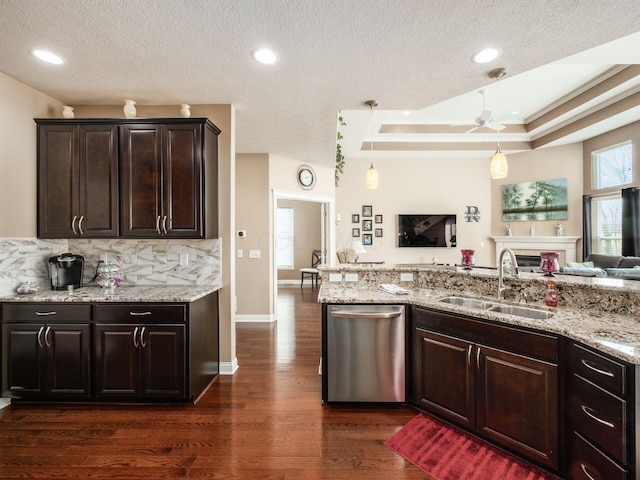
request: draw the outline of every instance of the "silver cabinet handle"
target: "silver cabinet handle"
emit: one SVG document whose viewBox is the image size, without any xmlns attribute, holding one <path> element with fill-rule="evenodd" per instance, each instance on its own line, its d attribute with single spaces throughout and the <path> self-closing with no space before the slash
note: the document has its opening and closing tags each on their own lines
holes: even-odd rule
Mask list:
<svg viewBox="0 0 640 480">
<path fill-rule="evenodd" d="M 80 235 L 84 235 L 84 232 L 82 228 L 82 224 L 85 216 L 81 215 L 78 223 L 78 227 Z"/>
<path fill-rule="evenodd" d="M 469 345 L 467 349 L 467 359 L 468 367 L 471 368 L 472 368 L 472 360 L 471 358 L 473 345 Z"/>
<path fill-rule="evenodd" d="M 477 371 L 480 371 L 480 355 L 481 351 L 480 347 L 477 347 L 476 356 L 476 365 Z"/>
<path fill-rule="evenodd" d="M 133 339 L 134 347 L 137 348 L 139 347 L 138 338 L 137 336 L 139 328 L 137 325 L 134 330 L 133 337 Z"/>
<path fill-rule="evenodd" d="M 50 326 L 47 326 L 44 335 L 44 342 L 47 347 L 51 347 L 52 346 L 51 331 L 52 331 Z"/>
<path fill-rule="evenodd" d="M 76 235 L 78 234 L 78 233 L 76 229 L 75 224 L 77 218 L 78 217 L 74 215 L 74 216 L 71 223 L 72 230 L 75 236 Z"/>
<path fill-rule="evenodd" d="M 139 312 L 130 311 L 129 314 L 131 316 L 143 316 L 150 315 L 153 313 L 149 311 Z"/>
<path fill-rule="evenodd" d="M 599 369 L 593 366 L 587 361 L 583 359 L 582 358 L 581 363 L 588 368 L 600 374 L 610 377 L 614 377 L 614 375 L 612 372 L 605 370 Z"/>
<path fill-rule="evenodd" d="M 157 216 L 156 223 L 156 230 L 159 235 L 161 235 L 160 226 L 160 216 Z"/>
<path fill-rule="evenodd" d="M 146 348 L 147 343 L 146 345 L 144 338 L 144 335 L 146 327 L 142 327 L 140 335 L 140 346 L 141 344 L 142 348 Z"/>
<path fill-rule="evenodd" d="M 587 477 L 592 480 L 596 480 L 593 476 L 588 473 L 586 469 L 587 469 L 587 466 L 585 464 L 581 463 L 580 465 L 582 470 Z"/>
<path fill-rule="evenodd" d="M 37 311 L 34 313 L 38 316 L 45 316 L 56 315 L 56 311 L 43 312 L 39 312 Z"/>
<path fill-rule="evenodd" d="M 42 348 L 46 347 L 45 346 L 43 342 L 42 335 L 43 332 L 45 327 L 43 325 L 39 330 L 37 336 L 37 341 L 40 347 Z"/>
<path fill-rule="evenodd" d="M 582 409 L 584 413 L 596 421 L 607 426 L 611 428 L 614 428 L 614 424 L 605 420 L 601 419 L 594 414 L 589 411 L 593 411 L 594 410 L 584 405 L 581 405 L 581 409 Z"/>
<path fill-rule="evenodd" d="M 329 314 L 335 318 L 351 318 L 355 319 L 359 318 L 370 319 L 390 319 L 399 317 L 402 313 L 402 311 L 382 312 L 360 312 L 338 311 L 334 311 Z"/>
<path fill-rule="evenodd" d="M 162 230 L 165 235 L 168 233 L 166 225 L 167 221 L 167 217 L 166 214 L 163 218 L 162 223 Z"/>
</svg>

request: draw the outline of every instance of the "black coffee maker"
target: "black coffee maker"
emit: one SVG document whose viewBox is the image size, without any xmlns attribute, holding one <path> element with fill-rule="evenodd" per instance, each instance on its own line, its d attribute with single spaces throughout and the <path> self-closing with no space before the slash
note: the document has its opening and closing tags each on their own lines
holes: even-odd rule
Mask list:
<svg viewBox="0 0 640 480">
<path fill-rule="evenodd" d="M 51 290 L 68 290 L 70 286 L 74 289 L 82 287 L 84 260 L 82 256 L 69 253 L 65 253 L 49 258 L 49 269 L 51 281 Z"/>
</svg>

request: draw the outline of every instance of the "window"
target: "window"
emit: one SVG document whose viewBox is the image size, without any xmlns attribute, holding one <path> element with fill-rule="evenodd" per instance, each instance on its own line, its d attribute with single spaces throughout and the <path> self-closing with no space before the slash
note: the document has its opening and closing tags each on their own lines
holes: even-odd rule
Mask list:
<svg viewBox="0 0 640 480">
<path fill-rule="evenodd" d="M 592 252 L 604 254 L 621 254 L 622 244 L 622 200 L 620 191 L 613 193 L 599 193 L 598 190 L 609 192 L 613 189 L 633 183 L 633 165 L 632 146 L 630 141 L 617 145 L 592 152 L 591 159 L 591 181 L 594 194 L 591 205 L 591 214 L 592 227 L 590 232 Z"/>
<path fill-rule="evenodd" d="M 278 207 L 276 211 L 276 234 L 275 238 L 276 244 L 277 268 L 283 270 L 290 270 L 294 268 L 294 209 L 290 207 Z"/>
</svg>

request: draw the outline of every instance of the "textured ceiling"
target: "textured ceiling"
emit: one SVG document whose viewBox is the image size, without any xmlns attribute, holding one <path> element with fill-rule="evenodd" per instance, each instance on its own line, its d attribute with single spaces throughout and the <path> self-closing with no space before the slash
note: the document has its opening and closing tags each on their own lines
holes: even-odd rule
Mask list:
<svg viewBox="0 0 640 480">
<path fill-rule="evenodd" d="M 423 109 L 488 85 L 487 70 L 497 66 L 507 67 L 511 77 L 636 32 L 640 23 L 640 3 L 636 0 L 493 1 L 371 0 L 0 0 L 0 71 L 69 104 L 121 104 L 125 98 L 133 98 L 140 104 L 234 104 L 237 112 L 236 152 L 241 153 L 272 153 L 308 162 L 333 165 L 335 150 L 336 117 L 339 110 L 361 109 L 364 101 L 374 97 L 385 110 Z M 472 64 L 470 56 L 486 45 L 497 45 L 504 51 L 501 59 L 490 66 Z M 256 64 L 250 57 L 252 49 L 269 45 L 280 54 L 280 63 L 271 67 Z M 63 66 L 43 65 L 28 54 L 33 48 L 51 49 L 67 60 Z M 481 105 L 477 100 L 468 108 L 473 119 Z"/>
</svg>

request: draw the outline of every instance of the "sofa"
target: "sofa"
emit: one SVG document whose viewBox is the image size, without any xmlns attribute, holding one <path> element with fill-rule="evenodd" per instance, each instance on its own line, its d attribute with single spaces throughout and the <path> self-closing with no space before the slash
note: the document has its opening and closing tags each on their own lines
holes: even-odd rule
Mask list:
<svg viewBox="0 0 640 480">
<path fill-rule="evenodd" d="M 559 274 L 589 277 L 608 278 L 615 278 L 635 280 L 640 280 L 640 257 L 634 257 L 617 255 L 597 254 L 589 254 L 585 262 L 567 262 L 567 267 L 561 267 Z"/>
</svg>

